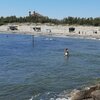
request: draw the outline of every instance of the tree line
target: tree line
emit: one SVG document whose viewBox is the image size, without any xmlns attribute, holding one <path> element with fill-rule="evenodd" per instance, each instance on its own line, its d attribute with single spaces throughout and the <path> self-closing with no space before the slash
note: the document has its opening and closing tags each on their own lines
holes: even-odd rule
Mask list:
<svg viewBox="0 0 100 100">
<path fill-rule="evenodd" d="M 61 24 L 76 25 L 89 25 L 96 26 L 100 26 L 100 17 L 95 18 L 89 17 L 91 18 L 87 18 L 73 17 L 68 17 L 61 19 L 63 20 L 53 19 L 48 17 L 40 16 L 30 16 L 22 17 L 11 16 L 7 17 L 0 17 L 0 25 L 3 25 L 9 23 L 25 23 L 29 22 L 36 23 L 47 23 L 58 24 L 56 25 Z"/>
</svg>

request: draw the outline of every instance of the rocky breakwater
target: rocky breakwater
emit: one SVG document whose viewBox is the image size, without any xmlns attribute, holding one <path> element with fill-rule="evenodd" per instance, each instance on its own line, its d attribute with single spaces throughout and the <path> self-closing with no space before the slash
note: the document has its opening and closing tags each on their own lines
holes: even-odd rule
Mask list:
<svg viewBox="0 0 100 100">
<path fill-rule="evenodd" d="M 74 100 L 100 100 L 100 84 L 98 84 L 93 86 L 92 86 L 84 88 L 85 89 L 79 90 L 74 90 L 70 93 L 70 97 L 72 97 L 69 99 Z"/>
</svg>

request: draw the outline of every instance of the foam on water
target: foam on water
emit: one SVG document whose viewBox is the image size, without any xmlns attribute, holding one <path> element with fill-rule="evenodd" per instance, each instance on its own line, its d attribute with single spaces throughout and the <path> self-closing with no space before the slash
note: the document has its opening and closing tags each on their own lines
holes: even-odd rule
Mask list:
<svg viewBox="0 0 100 100">
<path fill-rule="evenodd" d="M 33 100 L 33 95 L 32 97 L 28 100 Z"/>
<path fill-rule="evenodd" d="M 47 38 L 44 40 L 53 40 L 53 38 Z"/>
<path fill-rule="evenodd" d="M 49 100 L 72 100 L 69 98 L 55 98 L 57 99 L 52 98 Z"/>
<path fill-rule="evenodd" d="M 69 98 L 55 98 L 57 99 L 53 98 L 50 98 L 50 100 L 72 100 Z M 34 100 L 34 99 L 33 95 L 29 100 Z M 41 98 L 40 100 L 42 100 Z"/>
<path fill-rule="evenodd" d="M 64 93 L 65 91 L 59 94 L 54 92 L 48 92 L 41 94 L 40 93 L 31 97 L 29 100 L 36 100 L 34 99 L 38 100 L 36 99 L 41 100 L 71 100 L 71 99 L 67 94 L 67 93 L 68 92 Z"/>
</svg>

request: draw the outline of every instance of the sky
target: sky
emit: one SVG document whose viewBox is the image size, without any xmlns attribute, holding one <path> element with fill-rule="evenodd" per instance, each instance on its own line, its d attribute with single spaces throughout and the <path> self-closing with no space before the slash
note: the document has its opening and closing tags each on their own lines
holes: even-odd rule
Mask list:
<svg viewBox="0 0 100 100">
<path fill-rule="evenodd" d="M 100 17 L 100 0 L 0 0 L 0 16 L 4 16 L 4 17 L 8 16 L 12 16 L 15 15 L 19 17 L 20 16 L 28 16 L 28 12 L 31 11 L 35 11 L 45 16 L 47 16 L 51 18 L 63 19 L 64 18 L 69 16 L 74 17 Z"/>
</svg>

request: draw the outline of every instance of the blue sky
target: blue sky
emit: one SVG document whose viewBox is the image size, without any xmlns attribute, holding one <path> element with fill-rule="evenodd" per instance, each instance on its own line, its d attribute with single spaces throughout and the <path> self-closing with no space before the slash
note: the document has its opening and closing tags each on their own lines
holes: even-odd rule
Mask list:
<svg viewBox="0 0 100 100">
<path fill-rule="evenodd" d="M 75 17 L 100 17 L 100 0 L 0 0 L 0 16 L 9 16 L 13 15 L 20 16 L 24 16 L 28 15 L 29 9 L 30 11 L 34 11 L 34 10 L 39 13 L 43 15 L 48 16 L 51 18 L 55 18 L 62 19 L 62 18 L 70 16 Z"/>
</svg>

